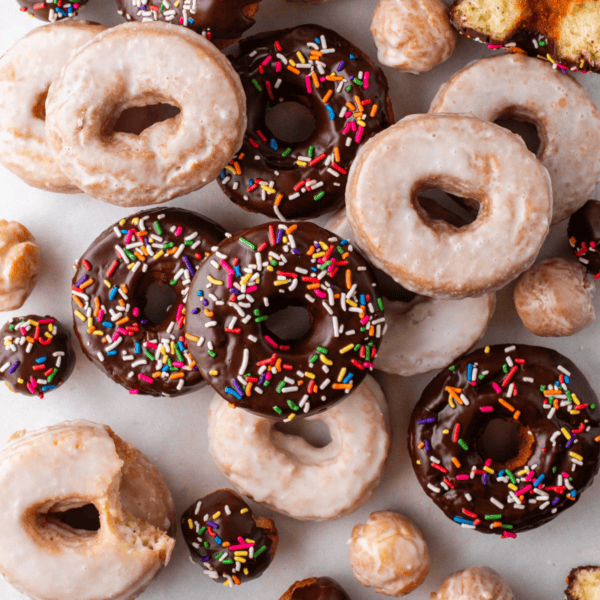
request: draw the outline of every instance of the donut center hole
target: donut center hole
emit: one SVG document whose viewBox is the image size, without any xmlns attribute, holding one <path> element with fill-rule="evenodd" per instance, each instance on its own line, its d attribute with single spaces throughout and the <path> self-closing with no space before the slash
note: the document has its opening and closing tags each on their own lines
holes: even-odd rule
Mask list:
<svg viewBox="0 0 600 600">
<path fill-rule="evenodd" d="M 275 338 L 276 341 L 293 341 L 301 339 L 305 337 L 311 329 L 312 323 L 310 314 L 303 306 L 289 305 L 280 309 L 276 309 L 271 314 L 265 313 L 268 318 L 262 322 L 263 333 Z"/>
<path fill-rule="evenodd" d="M 154 282 L 148 286 L 144 294 L 144 306 L 143 310 L 145 317 L 155 325 L 160 325 L 167 317 L 170 313 L 173 306 L 178 298 L 177 294 L 168 283 Z"/>
<path fill-rule="evenodd" d="M 442 221 L 459 228 L 466 226 L 474 222 L 477 218 L 481 205 L 477 200 L 458 196 L 445 191 L 439 188 L 432 188 L 421 191 L 416 200 L 416 208 L 420 215 L 428 220 L 438 221 Z"/>
<path fill-rule="evenodd" d="M 156 104 L 130 107 L 122 111 L 118 118 L 112 131 L 139 135 L 146 129 L 153 125 L 176 117 L 181 111 L 179 107 L 169 104 L 161 103 Z"/>
<path fill-rule="evenodd" d="M 300 143 L 305 141 L 313 134 L 316 124 L 316 122 L 311 110 L 306 106 L 298 102 L 292 101 L 282 102 L 274 106 L 266 113 L 265 120 L 266 125 L 274 137 L 283 142 L 290 143 Z"/>
<path fill-rule="evenodd" d="M 322 448 L 330 444 L 332 440 L 329 428 L 322 419 L 294 419 L 289 422 L 277 422 L 274 427 L 278 431 L 286 435 L 291 435 L 301 437 L 314 448 Z"/>
<path fill-rule="evenodd" d="M 74 530 L 97 531 L 100 529 L 100 522 L 99 513 L 94 504 L 90 503 L 80 507 L 72 508 L 64 511 L 52 510 L 47 513 L 46 518 L 50 521 L 58 522 Z"/>
<path fill-rule="evenodd" d="M 36 101 L 33 106 L 32 111 L 33 116 L 38 119 L 45 121 L 46 116 L 45 105 L 48 93 L 48 89 L 39 95 Z"/>
<path fill-rule="evenodd" d="M 481 448 L 485 457 L 491 459 L 498 468 L 512 469 L 524 466 L 531 455 L 534 438 L 530 431 L 516 420 L 508 420 L 497 418 L 490 421 L 486 426 L 481 436 Z"/>
<path fill-rule="evenodd" d="M 495 120 L 495 124 L 496 124 L 518 135 L 522 138 L 530 152 L 537 155 L 541 145 L 541 141 L 539 135 L 536 125 L 531 122 L 524 120 L 520 120 L 508 115 L 504 115 Z"/>
<path fill-rule="evenodd" d="M 398 283 L 391 277 L 383 271 L 377 268 L 372 266 L 374 271 L 378 289 L 381 294 L 388 299 L 407 303 L 413 300 L 418 295 L 406 289 Z"/>
</svg>

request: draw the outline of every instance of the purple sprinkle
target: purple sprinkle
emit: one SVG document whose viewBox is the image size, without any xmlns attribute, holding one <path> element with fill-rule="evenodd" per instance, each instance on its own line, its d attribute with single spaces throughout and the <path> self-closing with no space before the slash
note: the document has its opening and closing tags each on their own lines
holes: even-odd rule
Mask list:
<svg viewBox="0 0 600 600">
<path fill-rule="evenodd" d="M 195 270 L 187 256 L 185 256 L 184 255 L 183 260 L 186 266 L 192 277 L 195 275 Z"/>
<path fill-rule="evenodd" d="M 196 307 L 192 310 L 192 314 L 194 314 L 194 315 L 199 313 L 200 311 L 200 309 Z"/>
<path fill-rule="evenodd" d="M 83 275 L 76 283 L 77 288 L 78 287 L 82 284 L 88 279 L 87 275 Z"/>
<path fill-rule="evenodd" d="M 417 421 L 417 424 L 421 425 L 424 424 L 434 423 L 436 420 L 436 418 L 434 417 L 431 417 L 423 419 Z"/>
<path fill-rule="evenodd" d="M 294 254 L 301 255 L 301 252 L 296 248 L 292 248 L 292 251 Z"/>
<path fill-rule="evenodd" d="M 425 439 L 424 441 L 424 445 L 426 452 L 429 452 L 431 449 L 431 447 L 428 439 Z"/>
<path fill-rule="evenodd" d="M 261 384 L 265 381 L 266 377 L 265 373 L 263 372 L 260 376 L 258 383 L 258 385 L 263 385 Z"/>
<path fill-rule="evenodd" d="M 557 497 L 552 501 L 552 504 L 553 506 L 559 503 L 561 498 Z"/>
<path fill-rule="evenodd" d="M 148 322 L 148 320 L 144 319 L 143 319 L 139 322 L 143 325 L 147 324 Z"/>
<path fill-rule="evenodd" d="M 243 396 L 245 394 L 244 390 L 241 386 L 237 379 L 233 379 L 232 382 L 233 386 L 239 394 Z"/>
<path fill-rule="evenodd" d="M 487 485 L 488 481 L 488 474 L 486 473 L 484 473 L 482 477 L 482 481 L 483 485 Z"/>
<path fill-rule="evenodd" d="M 572 436 L 567 442 L 566 444 L 566 448 L 569 448 L 573 445 L 576 438 L 576 436 Z"/>
<path fill-rule="evenodd" d="M 236 295 L 238 295 L 240 293 L 238 289 L 231 287 L 233 288 L 229 288 L 230 293 Z"/>
<path fill-rule="evenodd" d="M 209 302 L 208 304 L 208 300 L 204 299 L 203 298 L 203 302 L 202 300 L 204 306 L 208 306 Z"/>
<path fill-rule="evenodd" d="M 219 527 L 216 523 L 209 521 L 206 523 L 214 529 L 218 529 Z"/>
<path fill-rule="evenodd" d="M 345 64 L 345 61 L 340 61 L 336 69 L 338 72 L 342 70 Z"/>
<path fill-rule="evenodd" d="M 209 561 L 211 557 L 209 556 L 207 556 L 202 558 L 202 562 L 207 562 Z"/>
<path fill-rule="evenodd" d="M 10 368 L 8 372 L 9 374 L 13 374 L 17 369 L 19 367 L 20 363 L 19 361 L 16 361 Z"/>
<path fill-rule="evenodd" d="M 278 245 L 281 241 L 283 237 L 284 233 L 284 229 L 280 228 L 279 227 L 276 238 L 276 242 Z"/>
</svg>

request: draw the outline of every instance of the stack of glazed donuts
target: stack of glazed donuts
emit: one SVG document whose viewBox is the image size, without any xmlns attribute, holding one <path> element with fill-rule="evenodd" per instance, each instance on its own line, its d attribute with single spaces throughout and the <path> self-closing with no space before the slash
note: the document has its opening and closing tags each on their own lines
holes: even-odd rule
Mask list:
<svg viewBox="0 0 600 600">
<path fill-rule="evenodd" d="M 380 595 L 436 600 L 545 600 L 565 587 L 567 598 L 582 600 L 599 593 L 600 549 L 595 541 L 594 480 L 600 466 L 600 405 L 595 391 L 600 348 L 595 340 L 595 281 L 600 275 L 600 202 L 591 199 L 600 180 L 600 118 L 595 76 L 572 73 L 596 69 L 593 35 L 567 28 L 569 23 L 600 21 L 590 2 L 557 3 L 550 11 L 556 31 L 530 5 L 519 26 L 488 0 L 385 0 L 297 0 L 295 4 L 266 0 L 51 0 L 11 0 L 13 8 L 0 24 L 0 309 L 0 376 L 4 414 L 0 439 L 0 598 L 95 600 L 240 595 L 277 600 L 352 600 Z M 470 36 L 505 49 L 501 56 L 467 41 Z"/>
</svg>

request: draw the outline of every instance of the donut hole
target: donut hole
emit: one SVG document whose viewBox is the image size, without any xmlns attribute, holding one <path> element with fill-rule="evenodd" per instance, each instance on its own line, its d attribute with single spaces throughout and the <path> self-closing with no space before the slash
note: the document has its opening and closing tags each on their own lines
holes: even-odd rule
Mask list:
<svg viewBox="0 0 600 600">
<path fill-rule="evenodd" d="M 48 89 L 47 89 L 39 95 L 36 100 L 32 108 L 32 113 L 35 118 L 45 121 L 46 115 L 45 104 L 48 93 Z"/>
<path fill-rule="evenodd" d="M 316 125 L 316 121 L 310 108 L 302 103 L 295 101 L 286 101 L 275 105 L 266 113 L 265 118 L 266 125 L 274 137 L 281 141 L 288 143 L 300 143 L 306 141 L 314 132 Z"/>
<path fill-rule="evenodd" d="M 504 114 L 497 118 L 494 123 L 516 134 L 522 138 L 525 143 L 527 148 L 534 154 L 539 155 L 541 145 L 541 141 L 538 129 L 535 123 L 525 117 L 521 118 L 510 114 Z"/>
<path fill-rule="evenodd" d="M 377 284 L 377 288 L 382 295 L 390 300 L 403 302 L 407 303 L 412 301 L 417 295 L 417 294 L 406 289 L 385 272 L 373 266 L 371 266 L 374 272 Z"/>
<path fill-rule="evenodd" d="M 138 289 L 142 294 L 143 301 L 142 308 L 144 316 L 154 325 L 159 325 L 168 319 L 177 300 L 178 296 L 170 284 L 157 281 L 153 281 L 153 277 L 149 277 L 150 281 L 146 282 L 142 281 Z"/>
<path fill-rule="evenodd" d="M 511 470 L 524 466 L 532 454 L 532 447 L 535 438 L 528 428 L 524 426 L 518 421 L 495 418 L 488 422 L 481 435 L 480 444 L 481 453 L 485 458 L 489 458 L 497 468 Z"/>
<path fill-rule="evenodd" d="M 312 328 L 312 319 L 311 315 L 307 309 L 300 305 L 290 304 L 286 306 L 278 306 L 271 301 L 272 309 L 270 313 L 263 311 L 268 319 L 262 322 L 263 335 L 267 335 L 273 338 L 278 342 L 291 342 L 303 339 L 308 335 Z"/>
<path fill-rule="evenodd" d="M 113 132 L 121 132 L 135 135 L 139 135 L 146 129 L 156 124 L 176 117 L 181 112 L 180 108 L 174 105 L 166 103 L 158 103 L 146 105 L 134 106 L 124 109 L 117 118 L 113 128 Z"/>
<path fill-rule="evenodd" d="M 457 228 L 462 228 L 472 223 L 477 219 L 481 206 L 477 200 L 470 198 L 464 198 L 446 191 L 440 188 L 427 188 L 420 191 L 415 201 L 415 205 L 418 213 L 428 222 L 445 222 Z"/>
<path fill-rule="evenodd" d="M 46 518 L 61 523 L 65 526 L 74 530 L 93 531 L 98 531 L 100 528 L 100 522 L 99 513 L 94 504 L 90 503 L 79 507 L 68 509 L 64 511 L 57 510 L 57 511 L 52 510 L 47 513 Z"/>
<path fill-rule="evenodd" d="M 73 500 L 63 500 L 47 508 L 41 508 L 32 516 L 36 531 L 39 535 L 48 539 L 53 539 L 57 533 L 71 539 L 77 537 L 87 538 L 93 536 L 100 528 L 100 518 L 98 510 L 93 503 L 80 502 Z"/>
<path fill-rule="evenodd" d="M 332 440 L 329 428 L 323 420 L 319 419 L 293 419 L 292 421 L 286 422 L 278 422 L 274 425 L 275 429 L 285 435 L 297 436 L 303 438 L 308 444 L 317 449 L 325 447 L 330 444 Z"/>
</svg>

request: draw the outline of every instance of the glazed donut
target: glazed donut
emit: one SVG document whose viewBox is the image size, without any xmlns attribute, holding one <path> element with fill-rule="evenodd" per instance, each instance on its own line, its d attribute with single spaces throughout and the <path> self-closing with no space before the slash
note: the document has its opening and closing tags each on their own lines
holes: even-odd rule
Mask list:
<svg viewBox="0 0 600 600">
<path fill-rule="evenodd" d="M 525 327 L 535 335 L 548 337 L 569 336 L 580 331 L 592 323 L 595 318 L 593 299 L 595 288 L 594 280 L 586 277 L 586 267 L 571 259 L 551 258 L 536 264 L 521 275 L 516 284 L 513 294 L 516 309 Z"/>
<path fill-rule="evenodd" d="M 50 148 L 61 160 L 61 170 L 83 191 L 101 200 L 123 206 L 158 204 L 199 189 L 214 179 L 241 144 L 246 123 L 244 93 L 238 77 L 224 55 L 202 37 L 182 27 L 165 27 L 164 23 L 139 23 L 131 22 L 114 27 L 99 35 L 71 58 L 51 85 L 46 102 L 46 132 Z M 177 116 L 149 127 L 137 135 L 113 130 L 120 113 L 128 108 L 169 102 L 181 110 Z"/>
<path fill-rule="evenodd" d="M 379 286 L 379 293 L 382 297 L 386 321 L 386 331 L 377 355 L 375 368 L 386 373 L 408 376 L 423 373 L 449 365 L 452 361 L 472 348 L 484 334 L 494 313 L 496 302 L 495 293 L 473 298 L 466 298 L 458 300 L 441 300 L 414 295 L 407 291 L 388 298 L 384 286 Z M 338 212 L 327 225 L 327 229 L 346 239 L 353 240 L 353 235 L 344 209 Z M 451 218 L 444 212 L 444 218 Z M 469 318 L 465 319 L 467 313 Z"/>
<path fill-rule="evenodd" d="M 441 87 L 431 104 L 430 113 L 470 113 L 481 119 L 492 122 L 504 117 L 530 122 L 536 126 L 541 143 L 536 156 L 547 169 L 551 177 L 553 197 L 553 224 L 563 221 L 586 202 L 600 178 L 600 112 L 584 88 L 573 79 L 557 72 L 550 63 L 520 55 L 503 55 L 477 61 L 462 69 Z"/>
<path fill-rule="evenodd" d="M 301 437 L 283 433 L 275 428 L 275 421 L 255 416 L 247 411 L 232 408 L 216 394 L 209 408 L 208 427 L 209 451 L 216 466 L 241 493 L 258 503 L 299 520 L 317 521 L 335 519 L 353 512 L 367 501 L 378 484 L 390 449 L 391 435 L 387 406 L 382 390 L 374 379 L 368 376 L 360 387 L 341 404 L 314 418 L 320 420 L 328 426 L 332 442 L 322 448 L 315 448 Z"/>
<path fill-rule="evenodd" d="M 37 395 L 41 398 L 47 393 L 62 385 L 72 373 L 75 363 L 75 355 L 71 343 L 71 335 L 67 328 L 55 318 L 50 316 L 26 315 L 28 316 L 11 318 L 0 330 L 3 346 L 0 350 L 0 377 L 11 391 L 27 395 Z"/>
<path fill-rule="evenodd" d="M 237 41 L 245 31 L 254 25 L 255 21 L 253 17 L 259 9 L 259 0 L 194 0 L 190 3 L 169 3 L 169 6 L 157 11 L 152 8 L 153 5 L 140 0 L 116 0 L 118 8 L 118 13 L 128 21 L 132 20 L 146 22 L 162 21 L 172 24 L 184 26 L 202 35 L 215 44 L 218 48 L 223 49 Z"/>
<path fill-rule="evenodd" d="M 78 15 L 78 9 L 86 4 L 89 0 L 79 0 L 75 3 L 68 0 L 63 0 L 59 2 L 52 0 L 17 0 L 21 7 L 20 10 L 29 16 L 53 23 L 62 19 L 68 18 L 72 18 Z"/>
<path fill-rule="evenodd" d="M 350 600 L 344 589 L 334 580 L 328 577 L 314 577 L 297 581 L 283 594 L 280 600 Z"/>
<path fill-rule="evenodd" d="M 458 571 L 447 577 L 442 583 L 437 593 L 431 593 L 431 600 L 473 600 L 477 599 L 496 600 L 515 600 L 513 593 L 498 573 L 489 567 L 479 566 Z"/>
<path fill-rule="evenodd" d="M 589 486 L 598 470 L 600 449 L 600 425 L 596 396 L 583 374 L 570 360 L 551 349 L 524 345 L 486 347 L 463 357 L 437 375 L 425 389 L 412 414 L 409 430 L 408 448 L 416 475 L 425 492 L 449 518 L 464 527 L 509 537 L 544 524 L 576 502 L 583 490 Z"/>
<path fill-rule="evenodd" d="M 166 533 L 174 524 L 174 506 L 168 489 L 158 470 L 142 453 L 115 435 L 109 427 L 86 421 L 68 421 L 57 425 L 30 432 L 17 432 L 0 452 L 0 525 L 2 532 L 0 540 L 0 573 L 20 592 L 37 600 L 130 600 L 138 596 L 169 561 L 175 540 Z"/>
<path fill-rule="evenodd" d="M 219 183 L 229 198 L 244 209 L 282 220 L 312 218 L 331 210 L 343 202 L 347 173 L 359 147 L 373 135 L 394 123 L 387 82 L 383 73 L 362 51 L 333 31 L 317 25 L 302 25 L 295 28 L 260 34 L 241 41 L 237 55 L 232 61 L 246 91 L 248 123 L 242 147 L 222 173 Z M 269 129 L 267 113 L 279 105 L 286 102 L 299 104 L 309 109 L 315 126 L 304 141 L 292 142 Z"/>
<path fill-rule="evenodd" d="M 196 368 L 188 348 L 189 338 L 184 336 L 183 327 L 186 318 L 185 303 L 193 276 L 201 261 L 224 236 L 224 231 L 215 223 L 193 212 L 176 208 L 160 208 L 140 212 L 123 219 L 100 234 L 76 264 L 71 290 L 74 328 L 84 354 L 109 377 L 133 393 L 173 396 L 189 392 L 204 384 L 204 380 Z M 168 286 L 174 299 L 163 316 L 159 313 L 160 322 L 153 322 L 148 313 L 149 295 L 152 286 Z"/>
<path fill-rule="evenodd" d="M 448 8 L 442 0 L 379 0 L 372 17 L 371 32 L 378 50 L 378 58 L 381 63 L 402 72 L 417 74 L 428 71 L 450 58 L 454 50 L 457 34 L 449 19 Z"/>
<path fill-rule="evenodd" d="M 406 117 L 368 142 L 360 151 L 351 168 L 346 194 L 347 216 L 357 243 L 374 264 L 409 290 L 432 297 L 459 298 L 487 293 L 500 288 L 513 279 L 532 264 L 548 232 L 551 215 L 551 187 L 547 171 L 526 148 L 521 139 L 500 127 L 469 116 L 426 114 Z M 431 217 L 415 202 L 420 192 L 437 187 L 460 196 L 477 200 L 482 206 L 477 219 L 461 229 Z"/>
<path fill-rule="evenodd" d="M 31 293 L 38 279 L 40 268 L 40 250 L 34 237 L 26 227 L 17 222 L 0 219 L 0 311 L 17 310 L 22 306 Z"/>
<path fill-rule="evenodd" d="M 589 200 L 585 205 L 572 215 L 569 221 L 567 230 L 569 238 L 569 241 L 578 260 L 593 274 L 596 280 L 600 275 L 600 255 L 597 248 L 600 244 L 600 202 L 593 200 Z"/>
<path fill-rule="evenodd" d="M 29 185 L 49 191 L 64 193 L 76 193 L 80 191 L 62 171 L 63 157 L 48 147 L 46 140 L 45 122 L 46 114 L 45 102 L 51 83 L 76 49 L 85 44 L 105 29 L 102 25 L 81 21 L 66 21 L 61 23 L 44 26 L 35 29 L 11 47 L 0 59 L 0 162 Z"/>
<path fill-rule="evenodd" d="M 274 522 L 270 519 L 263 517 L 254 518 L 252 511 L 242 497 L 231 489 L 220 489 L 194 502 L 183 514 L 181 521 L 182 532 L 193 562 L 198 564 L 204 568 L 204 574 L 213 580 L 232 587 L 259 577 L 271 563 L 275 554 L 279 538 Z"/>
<path fill-rule="evenodd" d="M 377 296 L 369 263 L 349 244 L 311 222 L 288 223 L 268 223 L 238 232 L 221 243 L 215 251 L 215 258 L 201 263 L 193 282 L 186 309 L 186 336 L 190 342 L 189 350 L 202 374 L 221 396 L 235 405 L 262 416 L 290 419 L 327 410 L 357 387 L 372 367 L 385 325 L 382 306 Z M 291 306 L 304 308 L 310 319 L 309 330 L 298 339 L 288 340 L 271 330 L 267 322 L 272 315 Z"/>
<path fill-rule="evenodd" d="M 410 593 L 422 584 L 430 570 L 430 561 L 427 545 L 419 530 L 412 521 L 396 512 L 390 511 L 379 511 L 371 514 L 366 524 L 354 526 L 349 543 L 349 559 L 354 575 L 361 584 L 367 587 L 373 587 L 375 592 L 392 596 L 402 596 Z"/>
</svg>

